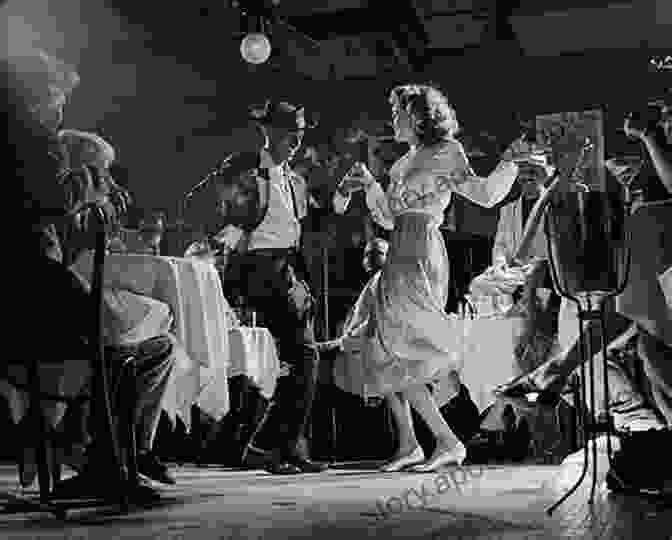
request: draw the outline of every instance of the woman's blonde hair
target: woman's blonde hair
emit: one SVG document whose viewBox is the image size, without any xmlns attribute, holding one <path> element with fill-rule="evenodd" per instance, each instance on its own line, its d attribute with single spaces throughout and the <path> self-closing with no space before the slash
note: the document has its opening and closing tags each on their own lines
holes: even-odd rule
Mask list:
<svg viewBox="0 0 672 540">
<path fill-rule="evenodd" d="M 437 144 L 444 140 L 454 137 L 459 132 L 459 125 L 454 108 L 449 103 L 445 95 L 435 85 L 425 84 L 409 84 L 397 86 L 390 92 L 389 103 L 400 108 L 407 112 L 414 120 L 414 127 L 415 133 L 420 143 L 426 146 Z"/>
<path fill-rule="evenodd" d="M 114 162 L 116 158 L 116 154 L 113 146 L 100 136 L 94 133 L 68 129 L 64 129 L 59 132 L 58 137 L 61 142 L 66 148 L 70 167 L 75 168 L 81 167 L 85 165 L 98 165 L 103 161 L 107 166 Z"/>
</svg>

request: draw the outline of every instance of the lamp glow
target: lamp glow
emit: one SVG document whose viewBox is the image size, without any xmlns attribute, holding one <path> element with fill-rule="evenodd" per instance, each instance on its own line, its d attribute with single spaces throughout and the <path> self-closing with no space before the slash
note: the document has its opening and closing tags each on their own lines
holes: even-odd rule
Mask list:
<svg viewBox="0 0 672 540">
<path fill-rule="evenodd" d="M 262 33 L 252 33 L 245 36 L 241 42 L 240 51 L 244 60 L 252 64 L 261 64 L 267 61 L 271 54 L 271 45 L 269 39 Z"/>
</svg>

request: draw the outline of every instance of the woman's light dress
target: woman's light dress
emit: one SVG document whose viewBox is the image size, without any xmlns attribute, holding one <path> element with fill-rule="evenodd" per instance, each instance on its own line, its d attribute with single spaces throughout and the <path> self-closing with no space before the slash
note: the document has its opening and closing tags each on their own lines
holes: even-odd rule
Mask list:
<svg viewBox="0 0 672 540">
<path fill-rule="evenodd" d="M 390 169 L 391 182 L 386 193 L 376 181 L 367 188 L 366 200 L 374 221 L 391 231 L 390 246 L 385 267 L 366 286 L 345 329 L 345 335 L 360 338 L 361 384 L 351 380 L 350 388 L 360 387 L 363 395 L 382 395 L 403 390 L 414 385 L 436 381 L 461 368 L 461 338 L 445 309 L 449 288 L 449 258 L 440 228 L 453 191 L 484 207 L 492 207 L 502 200 L 510 190 L 517 174 L 517 166 L 511 162 L 501 162 L 488 179 L 477 177 L 471 168 L 461 143 L 451 140 L 434 147 L 410 151 Z"/>
</svg>

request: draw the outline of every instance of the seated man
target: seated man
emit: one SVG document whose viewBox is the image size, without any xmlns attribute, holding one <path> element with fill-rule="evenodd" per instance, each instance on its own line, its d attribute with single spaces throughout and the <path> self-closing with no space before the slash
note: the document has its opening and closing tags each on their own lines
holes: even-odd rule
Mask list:
<svg viewBox="0 0 672 540">
<path fill-rule="evenodd" d="M 559 299 L 554 293 L 548 263 L 546 239 L 541 228 L 532 238 L 529 250 L 524 261 L 518 260 L 517 251 L 522 241 L 525 225 L 536 202 L 546 189 L 544 185 L 551 170 L 544 161 L 542 166 L 523 163 L 517 179 L 521 187 L 522 192 L 520 196 L 500 209 L 498 225 L 492 251 L 493 267 L 505 268 L 518 266 L 522 263 L 530 264 L 530 271 L 523 285 L 513 292 L 511 302 L 515 303 L 515 311 L 522 314 L 525 321 L 525 328 L 516 346 L 516 355 L 520 369 L 525 372 L 537 366 L 550 352 L 555 340 Z M 509 291 L 500 291 L 505 295 Z"/>
<path fill-rule="evenodd" d="M 62 74 L 46 55 L 38 55 L 19 68 L 3 60 L 3 107 L 11 135 L 8 146 L 10 159 L 2 163 L 7 167 L 5 176 L 23 183 L 24 211 L 19 213 L 19 241 L 12 253 L 21 264 L 15 265 L 16 274 L 10 281 L 19 285 L 23 292 L 17 316 L 10 318 L 9 334 L 33 356 L 40 359 L 40 365 L 60 369 L 60 379 L 71 377 L 81 379 L 81 373 L 73 374 L 67 364 L 68 359 L 81 360 L 86 365 L 91 356 L 89 324 L 94 307 L 85 283 L 63 263 L 70 254 L 57 231 L 86 229 L 89 204 L 104 209 L 107 217 L 112 218 L 125 207 L 125 201 L 112 181 L 106 178 L 105 171 L 90 165 L 75 170 L 66 153 L 65 138 L 58 137 L 66 95 L 75 83 L 63 86 L 63 81 L 78 81 L 76 74 Z M 125 489 L 133 499 L 144 500 L 155 497 L 156 492 L 147 486 L 134 482 L 126 486 L 119 486 L 115 473 L 102 457 L 94 474 L 89 474 L 89 486 L 100 494 L 116 497 L 119 489 Z M 171 344 L 162 337 L 139 345 L 134 352 L 149 374 L 170 362 Z M 30 466 L 36 442 L 32 430 L 18 417 L 19 427 L 23 432 L 21 463 Z M 6 358 L 7 367 L 21 367 L 26 358 L 25 354 Z M 64 407 L 59 407 L 55 416 L 49 418 L 54 426 L 62 417 Z M 33 473 L 22 475 L 22 483 L 30 484 Z M 68 395 L 77 395 L 81 383 L 76 384 Z"/>
<path fill-rule="evenodd" d="M 111 383 L 117 382 L 122 361 L 130 355 L 134 356 L 137 375 L 135 390 L 139 398 L 136 408 L 136 435 L 139 473 L 149 478 L 167 484 L 174 484 L 175 480 L 166 468 L 152 453 L 152 445 L 160 417 L 162 401 L 175 362 L 172 354 L 173 344 L 168 332 L 172 323 L 169 307 L 164 303 L 125 290 L 105 289 L 103 296 L 103 326 L 107 347 L 107 359 L 112 372 Z M 72 170 L 84 174 L 88 174 L 96 177 L 90 185 L 98 185 L 101 179 L 110 179 L 109 168 L 115 157 L 114 149 L 103 139 L 94 134 L 72 130 L 63 130 L 58 134 L 68 153 Z M 78 247 L 90 245 L 89 235 L 85 231 L 71 239 L 71 250 L 76 257 L 73 268 L 87 293 L 90 291 L 90 266 L 78 264 L 84 257 L 76 251 Z M 93 489 L 98 483 L 95 469 L 100 467 L 100 457 L 95 450 L 96 440 L 89 452 L 89 461 L 76 485 L 80 492 L 87 480 L 91 480 Z M 103 199 L 108 195 L 100 189 L 97 195 Z"/>
</svg>

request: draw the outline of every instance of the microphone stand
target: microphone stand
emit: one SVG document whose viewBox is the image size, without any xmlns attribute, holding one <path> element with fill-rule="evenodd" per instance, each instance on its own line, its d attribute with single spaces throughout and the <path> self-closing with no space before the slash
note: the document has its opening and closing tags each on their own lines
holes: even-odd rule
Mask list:
<svg viewBox="0 0 672 540">
<path fill-rule="evenodd" d="M 186 230 L 186 222 L 185 220 L 187 208 L 190 201 L 194 196 L 196 194 L 207 186 L 213 178 L 221 174 L 231 158 L 231 156 L 224 159 L 213 169 L 204 176 L 188 191 L 180 197 L 178 208 L 178 225 L 177 229 L 181 239 L 182 239 Z"/>
</svg>

